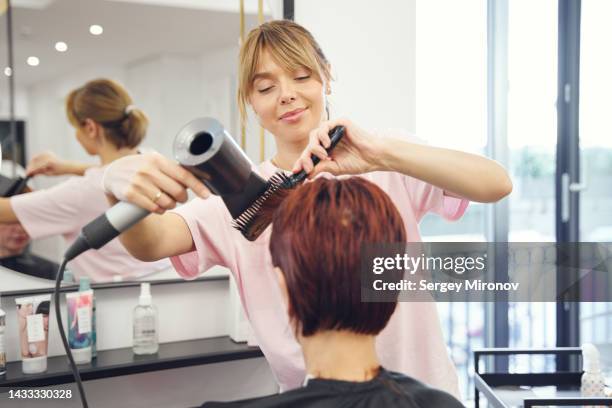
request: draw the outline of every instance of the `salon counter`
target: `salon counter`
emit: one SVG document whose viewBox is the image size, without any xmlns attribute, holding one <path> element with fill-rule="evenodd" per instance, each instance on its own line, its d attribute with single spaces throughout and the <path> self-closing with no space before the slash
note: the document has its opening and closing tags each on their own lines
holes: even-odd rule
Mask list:
<svg viewBox="0 0 612 408">
<path fill-rule="evenodd" d="M 487 348 L 474 350 L 474 360 L 475 408 L 481 407 L 480 395 L 484 397 L 487 407 L 501 408 L 520 407 L 528 408 L 546 406 L 571 406 L 575 407 L 594 406 L 612 406 L 612 398 L 600 397 L 583 397 L 580 392 L 582 369 L 578 369 L 577 357 L 581 357 L 581 347 L 558 347 L 556 348 L 528 349 L 496 348 Z M 549 372 L 526 373 L 522 372 L 518 373 L 501 370 L 497 372 L 484 372 L 481 362 L 488 358 L 504 358 L 519 355 L 542 356 L 547 355 L 554 356 L 558 363 L 568 364 L 571 369 Z M 572 367 L 570 358 L 574 358 L 573 362 L 577 367 Z"/>
<path fill-rule="evenodd" d="M 79 366 L 81 377 L 83 381 L 178 368 L 256 358 L 264 356 L 259 348 L 236 343 L 226 336 L 210 338 L 166 343 L 161 343 L 157 354 L 145 356 L 134 355 L 132 349 L 128 348 L 100 351 L 92 364 Z M 70 383 L 74 381 L 66 356 L 58 356 L 48 358 L 48 371 L 41 374 L 27 375 L 22 373 L 20 361 L 8 363 L 6 376 L 0 376 L 0 390 L 9 388 L 24 387 L 38 387 Z"/>
</svg>

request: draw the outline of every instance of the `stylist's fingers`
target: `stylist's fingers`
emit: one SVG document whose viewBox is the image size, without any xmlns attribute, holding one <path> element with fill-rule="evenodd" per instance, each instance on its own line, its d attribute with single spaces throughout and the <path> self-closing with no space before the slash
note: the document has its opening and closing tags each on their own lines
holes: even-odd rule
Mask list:
<svg viewBox="0 0 612 408">
<path fill-rule="evenodd" d="M 317 128 L 316 133 L 316 138 L 319 143 L 325 148 L 329 148 L 331 144 L 331 140 L 329 136 L 329 133 L 332 128 L 330 122 L 324 122 Z"/>
<path fill-rule="evenodd" d="M 47 162 L 41 161 L 33 161 L 28 164 L 28 165 L 26 169 L 26 176 L 34 176 L 40 174 L 44 174 L 50 170 L 49 164 Z"/>
<path fill-rule="evenodd" d="M 34 155 L 31 160 L 30 160 L 26 169 L 26 176 L 32 176 L 42 174 L 53 175 L 57 173 L 57 170 L 60 165 L 60 159 L 54 153 L 50 152 L 44 152 Z"/>
<path fill-rule="evenodd" d="M 176 201 L 166 193 L 169 190 L 180 195 L 180 191 L 186 194 L 184 187 L 178 183 L 164 175 L 155 167 L 144 165 L 132 176 L 129 186 L 125 194 L 127 200 L 152 212 L 162 213 L 166 210 L 176 207 Z"/>
<path fill-rule="evenodd" d="M 142 186 L 139 188 L 142 196 L 146 197 L 151 204 L 152 202 L 151 208 L 155 208 L 154 212 L 161 214 L 167 210 L 175 208 L 177 203 L 174 199 L 154 185 L 149 185 L 145 186 Z"/>
<path fill-rule="evenodd" d="M 190 172 L 178 164 L 160 156 L 162 158 L 158 161 L 159 169 L 163 173 L 177 182 L 190 189 L 197 195 L 202 198 L 208 198 L 211 194 L 208 188 Z"/>
<path fill-rule="evenodd" d="M 311 155 L 317 156 L 320 160 L 324 160 L 328 158 L 328 154 L 326 150 L 323 146 L 319 145 L 315 145 L 314 147 L 313 145 L 309 151 L 309 155 L 308 157 L 312 159 Z"/>
<path fill-rule="evenodd" d="M 309 134 L 309 142 L 307 146 L 298 159 L 292 168 L 292 172 L 296 173 L 302 170 L 306 171 L 306 173 L 310 173 L 314 167 L 314 164 L 311 157 L 313 154 L 323 160 L 327 157 L 327 153 L 320 143 L 317 132 L 318 132 L 318 128 L 313 130 Z"/>
<path fill-rule="evenodd" d="M 164 211 L 153 201 L 156 193 L 152 193 L 153 195 L 148 196 L 145 192 L 145 187 L 131 185 L 125 190 L 124 195 L 125 200 L 147 210 L 150 212 L 160 213 Z M 152 188 L 149 190 L 153 190 Z"/>
<path fill-rule="evenodd" d="M 175 202 L 179 202 L 183 203 L 187 201 L 188 195 L 186 188 L 181 184 L 165 174 L 159 170 L 151 174 L 152 182 L 164 193 Z"/>
</svg>

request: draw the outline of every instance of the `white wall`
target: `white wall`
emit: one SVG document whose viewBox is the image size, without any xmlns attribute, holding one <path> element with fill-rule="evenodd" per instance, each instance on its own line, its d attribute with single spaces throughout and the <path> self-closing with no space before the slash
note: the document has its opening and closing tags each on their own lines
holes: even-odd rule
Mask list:
<svg viewBox="0 0 612 408">
<path fill-rule="evenodd" d="M 28 102 L 27 93 L 24 88 L 16 87 L 15 92 L 15 103 L 14 114 L 17 119 L 22 119 L 28 116 Z M 10 113 L 8 81 L 2 81 L 2 86 L 0 89 L 0 120 L 8 120 Z"/>
<path fill-rule="evenodd" d="M 371 1 L 361 0 L 295 0 L 295 20 L 312 32 L 332 65 L 332 72 L 336 80 L 332 85 L 331 103 L 333 116 L 346 116 L 367 129 L 402 128 L 413 132 L 416 126 L 415 115 L 415 42 L 415 0 L 386 0 L 383 6 Z"/>
</svg>

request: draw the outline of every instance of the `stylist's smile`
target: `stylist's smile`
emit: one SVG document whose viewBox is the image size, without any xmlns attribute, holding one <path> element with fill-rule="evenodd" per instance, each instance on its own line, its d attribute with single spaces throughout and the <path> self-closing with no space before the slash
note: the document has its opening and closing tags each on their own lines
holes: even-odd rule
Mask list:
<svg viewBox="0 0 612 408">
<path fill-rule="evenodd" d="M 306 110 L 308 108 L 300 108 L 287 112 L 280 116 L 279 120 L 281 120 L 290 123 L 294 123 L 298 121 Z"/>
</svg>

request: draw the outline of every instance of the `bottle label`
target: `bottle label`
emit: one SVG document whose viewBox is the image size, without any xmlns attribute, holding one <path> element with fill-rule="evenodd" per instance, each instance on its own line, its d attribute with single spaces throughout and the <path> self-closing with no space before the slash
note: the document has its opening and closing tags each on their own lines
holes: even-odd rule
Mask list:
<svg viewBox="0 0 612 408">
<path fill-rule="evenodd" d="M 2 334 L 0 334 L 0 368 L 2 368 L 6 366 L 6 356 L 4 340 L 4 335 Z"/>
<path fill-rule="evenodd" d="M 89 307 L 81 307 L 77 309 L 77 318 L 78 334 L 86 334 L 92 332 L 92 322 L 91 315 Z"/>
<path fill-rule="evenodd" d="M 156 330 L 155 318 L 152 316 L 144 316 L 136 320 L 135 325 L 135 337 L 140 339 L 147 338 L 145 339 L 155 340 Z"/>
<path fill-rule="evenodd" d="M 584 397 L 604 397 L 605 385 L 604 378 L 600 375 L 592 375 L 588 373 L 584 373 L 582 378 L 581 391 L 581 395 Z"/>
<path fill-rule="evenodd" d="M 28 342 L 30 343 L 44 341 L 45 339 L 45 335 L 43 319 L 43 314 L 36 314 L 34 315 L 29 315 L 26 317 L 27 321 L 27 334 Z"/>
</svg>

